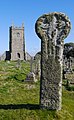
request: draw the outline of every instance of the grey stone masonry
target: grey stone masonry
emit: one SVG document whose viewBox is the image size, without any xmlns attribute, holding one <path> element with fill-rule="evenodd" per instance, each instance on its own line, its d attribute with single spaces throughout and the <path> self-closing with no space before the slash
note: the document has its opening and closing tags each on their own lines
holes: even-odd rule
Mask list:
<svg viewBox="0 0 74 120">
<path fill-rule="evenodd" d="M 12 26 L 10 28 L 10 36 L 9 49 L 11 56 L 11 60 L 19 60 L 17 59 L 24 60 L 25 58 L 25 46 L 24 33 L 24 27 L 22 23 L 22 27 L 18 27 Z"/>
<path fill-rule="evenodd" d="M 62 70 L 63 54 L 64 40 L 68 35 L 70 31 L 71 27 L 70 21 L 68 17 L 63 13 L 53 12 L 54 13 L 45 14 L 38 18 L 35 25 L 35 29 L 38 36 L 41 40 L 41 74 L 40 91 L 40 104 L 41 108 L 45 108 L 55 110 L 59 110 L 61 109 L 62 95 Z"/>
<path fill-rule="evenodd" d="M 10 60 L 10 51 L 5 51 L 0 57 L 1 62 L 2 61 L 6 60 Z"/>
</svg>

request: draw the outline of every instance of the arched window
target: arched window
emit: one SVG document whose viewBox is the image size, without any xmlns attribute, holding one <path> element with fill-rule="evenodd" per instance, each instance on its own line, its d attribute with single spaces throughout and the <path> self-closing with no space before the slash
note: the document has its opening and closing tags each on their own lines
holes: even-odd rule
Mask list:
<svg viewBox="0 0 74 120">
<path fill-rule="evenodd" d="M 17 53 L 18 58 L 20 58 L 20 53 Z"/>
</svg>

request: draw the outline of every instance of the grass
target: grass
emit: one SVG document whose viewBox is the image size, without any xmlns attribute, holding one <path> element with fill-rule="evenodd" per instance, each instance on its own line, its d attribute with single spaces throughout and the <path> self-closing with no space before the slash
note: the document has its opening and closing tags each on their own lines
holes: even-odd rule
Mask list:
<svg viewBox="0 0 74 120">
<path fill-rule="evenodd" d="M 0 64 L 0 120 L 74 120 L 74 91 L 68 91 L 63 87 L 62 107 L 62 110 L 60 111 L 43 110 L 39 109 L 39 100 L 40 84 L 39 80 L 37 83 L 27 83 L 21 81 L 24 80 L 25 80 L 26 76 L 29 72 L 30 70 L 30 66 L 29 62 L 21 62 L 20 66 L 21 67 L 17 68 L 17 62 L 9 62 L 11 63 L 1 61 Z"/>
</svg>

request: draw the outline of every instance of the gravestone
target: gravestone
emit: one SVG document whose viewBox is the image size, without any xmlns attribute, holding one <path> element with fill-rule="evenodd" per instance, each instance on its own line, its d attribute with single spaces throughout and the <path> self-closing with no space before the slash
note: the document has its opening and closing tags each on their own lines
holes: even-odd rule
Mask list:
<svg viewBox="0 0 74 120">
<path fill-rule="evenodd" d="M 64 67 L 64 71 L 67 73 L 72 73 L 72 63 L 73 65 L 72 61 L 72 57 L 68 57 L 70 58 L 65 58 L 63 63 Z"/>
<path fill-rule="evenodd" d="M 33 58 L 31 56 L 30 67 L 30 72 L 26 77 L 25 82 L 37 82 L 37 80 L 34 72 L 33 71 Z"/>
<path fill-rule="evenodd" d="M 41 61 L 39 60 L 38 59 L 37 66 L 37 70 L 38 80 L 40 80 L 41 72 L 41 63 L 40 65 Z"/>
<path fill-rule="evenodd" d="M 30 72 L 26 77 L 25 82 L 36 82 L 37 81 L 34 73 L 32 72 Z"/>
<path fill-rule="evenodd" d="M 20 69 L 21 67 L 21 63 L 20 59 L 18 59 L 16 65 L 16 67 Z"/>
<path fill-rule="evenodd" d="M 40 80 L 41 72 L 41 62 L 38 58 L 38 60 L 35 60 L 35 68 L 34 72 L 36 76 L 37 80 Z"/>
<path fill-rule="evenodd" d="M 71 73 L 72 71 L 72 59 L 73 58 L 69 57 L 68 62 L 68 68 Z"/>
<path fill-rule="evenodd" d="M 71 26 L 69 18 L 64 14 L 62 13 L 52 12 L 54 13 L 45 14 L 38 18 L 35 25 L 35 29 L 38 36 L 41 40 L 41 74 L 40 91 L 40 104 L 41 108 L 44 108 L 56 110 L 60 110 L 61 108 L 61 104 L 62 98 L 61 100 L 62 94 L 62 70 L 63 54 L 64 40 L 68 35 L 70 31 Z"/>
</svg>

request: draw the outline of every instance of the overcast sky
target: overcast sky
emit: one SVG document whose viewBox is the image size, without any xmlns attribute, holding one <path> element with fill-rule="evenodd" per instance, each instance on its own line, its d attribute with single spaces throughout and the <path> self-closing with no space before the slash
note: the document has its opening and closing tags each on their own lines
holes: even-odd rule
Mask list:
<svg viewBox="0 0 74 120">
<path fill-rule="evenodd" d="M 29 53 L 34 55 L 36 52 L 40 51 L 41 45 L 41 41 L 37 36 L 35 32 L 35 23 L 38 18 L 39 17 L 43 14 L 51 12 L 62 12 L 66 14 L 69 18 L 71 20 L 72 28 L 69 35 L 65 40 L 65 42 L 74 42 L 74 0 L 0 0 L 0 53 L 1 55 L 4 51 L 9 50 L 9 28 L 12 24 L 13 22 L 15 26 L 19 26 L 20 27 L 24 22 L 25 30 L 25 39 L 26 47 L 26 51 L 29 52 Z"/>
</svg>

